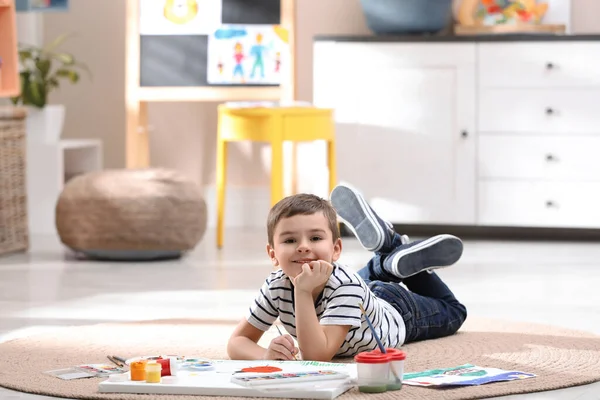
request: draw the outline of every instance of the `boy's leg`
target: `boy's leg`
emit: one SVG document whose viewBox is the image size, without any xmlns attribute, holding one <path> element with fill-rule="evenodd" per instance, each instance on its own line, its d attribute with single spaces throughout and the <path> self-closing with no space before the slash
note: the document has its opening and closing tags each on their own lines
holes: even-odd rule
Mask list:
<svg viewBox="0 0 600 400">
<path fill-rule="evenodd" d="M 388 254 L 383 261 L 383 268 L 389 273 L 399 278 L 404 279 L 423 272 L 452 265 L 458 261 L 462 255 L 463 247 L 462 241 L 453 235 L 443 234 L 426 239 L 404 244 L 396 247 Z"/>
<path fill-rule="evenodd" d="M 406 325 L 406 343 L 410 342 L 447 336 L 456 333 L 466 319 L 467 315 L 466 307 L 458 301 L 444 282 L 434 273 L 421 273 L 412 277 L 404 279 L 403 282 L 408 289 L 399 284 L 374 281 L 369 284 L 374 294 L 390 303 L 401 313 Z"/>
<path fill-rule="evenodd" d="M 364 248 L 370 251 L 385 253 L 389 252 L 392 239 L 395 233 L 391 224 L 381 219 L 369 205 L 361 194 L 355 189 L 347 185 L 338 185 L 332 191 L 330 197 L 332 206 L 334 207 L 340 219 L 354 234 Z"/>
<path fill-rule="evenodd" d="M 396 279 L 390 278 L 386 275 L 396 276 L 401 279 L 415 274 L 424 270 L 429 270 L 454 264 L 462 254 L 462 242 L 457 238 L 451 235 L 440 235 L 420 241 L 409 243 L 406 236 L 401 236 L 395 232 L 390 224 L 379 217 L 366 201 L 359 191 L 347 185 L 337 185 L 331 193 L 331 202 L 341 220 L 350 228 L 364 247 L 379 254 L 386 254 L 390 253 L 383 264 L 386 274 L 376 275 L 372 278 L 387 281 L 399 281 Z"/>
</svg>

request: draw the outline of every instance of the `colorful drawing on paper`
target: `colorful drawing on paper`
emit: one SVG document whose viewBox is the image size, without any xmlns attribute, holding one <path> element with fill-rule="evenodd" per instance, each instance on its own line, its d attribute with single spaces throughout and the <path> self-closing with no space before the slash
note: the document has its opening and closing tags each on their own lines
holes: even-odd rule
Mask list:
<svg viewBox="0 0 600 400">
<path fill-rule="evenodd" d="M 209 84 L 280 84 L 284 67 L 288 58 L 289 50 L 287 30 L 280 26 L 268 25 L 228 25 L 218 29 L 209 36 L 207 64 L 207 79 Z"/>
<path fill-rule="evenodd" d="M 139 27 L 140 35 L 207 35 L 213 32 L 221 23 L 221 1 L 211 0 L 139 0 L 139 7 L 140 25 Z"/>
<path fill-rule="evenodd" d="M 512 24 L 527 23 L 534 23 L 539 24 L 548 10 L 548 3 L 544 2 L 539 2 L 535 0 L 480 0 L 476 13 L 476 18 L 481 21 L 485 25 Z"/>
</svg>

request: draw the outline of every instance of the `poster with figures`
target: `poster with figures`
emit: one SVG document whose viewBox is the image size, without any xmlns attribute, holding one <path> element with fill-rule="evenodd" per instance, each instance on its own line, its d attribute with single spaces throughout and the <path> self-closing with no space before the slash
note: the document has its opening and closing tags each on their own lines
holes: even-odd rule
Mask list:
<svg viewBox="0 0 600 400">
<path fill-rule="evenodd" d="M 213 32 L 209 37 L 208 43 L 207 72 L 207 79 L 209 84 L 264 84 L 281 84 L 282 70 L 286 67 L 289 56 L 288 31 L 279 25 L 224 25 Z"/>
<path fill-rule="evenodd" d="M 213 32 L 221 23 L 221 12 L 222 2 L 219 0 L 139 0 L 139 27 L 140 35 L 207 35 Z"/>
</svg>

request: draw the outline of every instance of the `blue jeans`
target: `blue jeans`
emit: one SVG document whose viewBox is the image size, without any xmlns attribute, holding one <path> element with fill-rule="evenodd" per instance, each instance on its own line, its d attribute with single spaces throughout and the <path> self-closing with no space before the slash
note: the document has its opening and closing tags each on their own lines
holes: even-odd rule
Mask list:
<svg viewBox="0 0 600 400">
<path fill-rule="evenodd" d="M 451 335 L 457 332 L 466 319 L 467 315 L 466 307 L 458 301 L 444 282 L 434 273 L 422 272 L 405 279 L 398 278 L 384 270 L 383 262 L 389 253 L 377 253 L 358 273 L 365 281 L 375 295 L 391 304 L 400 314 L 404 321 L 406 329 L 405 343 L 442 337 Z M 401 245 L 400 235 L 396 233 L 391 246 L 385 246 L 384 251 L 390 251 Z M 405 284 L 406 288 L 399 283 Z"/>
</svg>

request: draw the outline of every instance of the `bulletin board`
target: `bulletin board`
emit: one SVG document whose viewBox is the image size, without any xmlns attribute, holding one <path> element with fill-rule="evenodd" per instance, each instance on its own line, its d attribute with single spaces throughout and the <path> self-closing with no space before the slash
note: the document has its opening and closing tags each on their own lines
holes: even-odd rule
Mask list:
<svg viewBox="0 0 600 400">
<path fill-rule="evenodd" d="M 279 86 L 282 68 L 281 63 L 288 60 L 287 32 L 281 26 L 281 0 L 140 0 L 139 7 L 140 61 L 140 87 L 174 87 L 219 85 L 246 86 L 262 85 Z"/>
<path fill-rule="evenodd" d="M 295 100 L 296 86 L 295 63 L 295 0 L 126 0 L 126 57 L 125 86 L 126 124 L 126 167 L 131 168 L 144 168 L 150 165 L 149 147 L 148 102 L 180 102 L 198 101 L 202 102 Z M 235 66 L 240 62 L 236 57 L 236 46 L 239 41 L 241 45 L 239 53 L 243 55 L 240 69 Z M 212 51 L 216 42 L 222 43 L 222 51 Z M 258 53 L 262 54 L 261 62 L 256 62 Z"/>
</svg>

